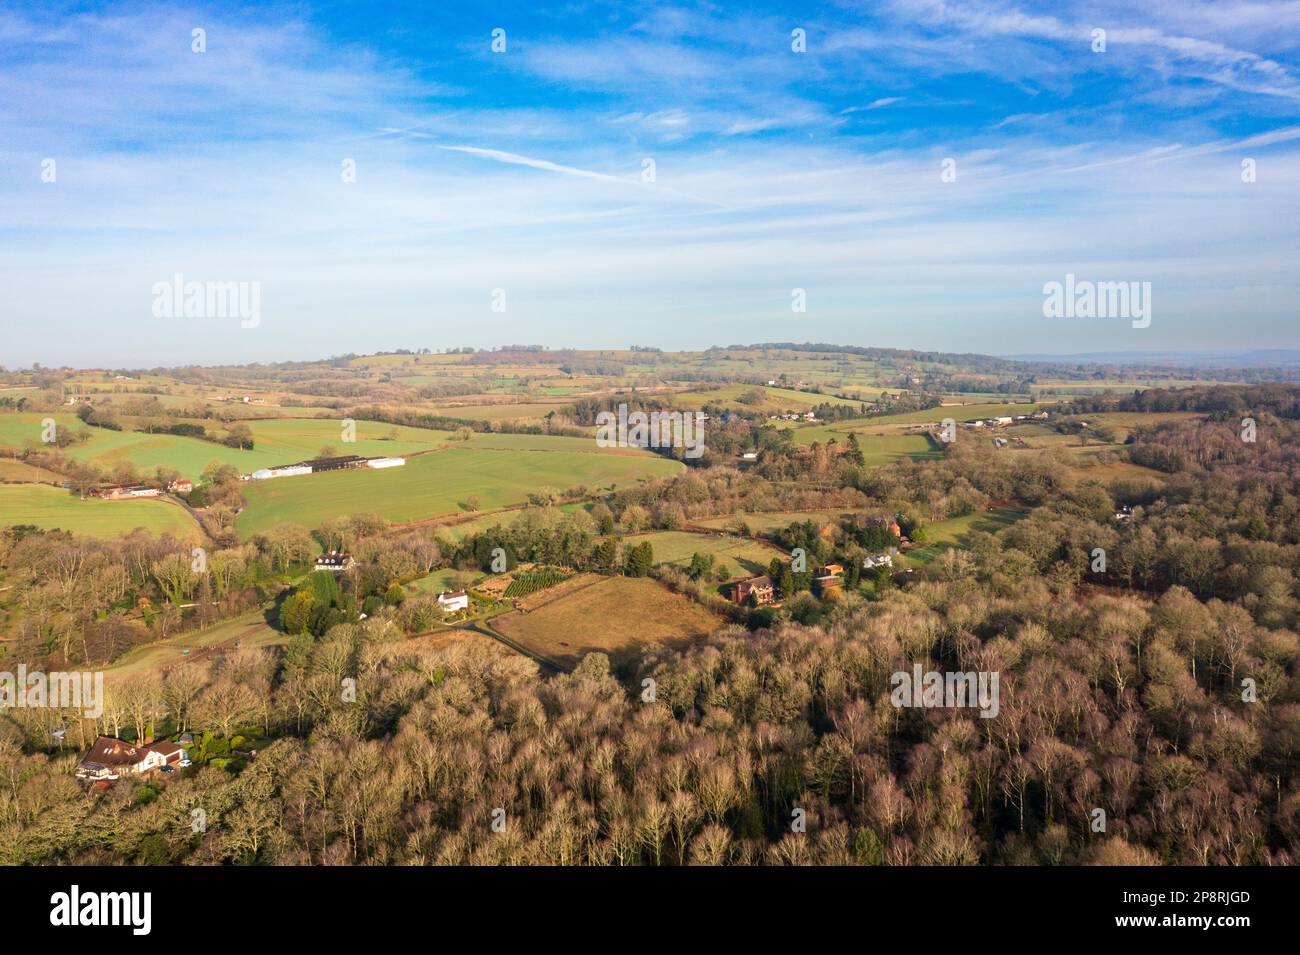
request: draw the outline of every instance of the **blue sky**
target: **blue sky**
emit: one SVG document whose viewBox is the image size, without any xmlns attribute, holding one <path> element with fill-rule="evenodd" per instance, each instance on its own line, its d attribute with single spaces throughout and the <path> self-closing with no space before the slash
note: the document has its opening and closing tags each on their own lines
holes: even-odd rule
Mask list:
<svg viewBox="0 0 1300 955">
<path fill-rule="evenodd" d="M 712 344 L 789 340 L 1000 353 L 1296 347 L 1300 299 L 1300 2 L 1042 4 L 903 0 L 895 3 L 682 5 L 649 3 L 423 4 L 170 5 L 6 3 L 0 19 L 0 364 L 132 365 L 299 359 L 393 348 L 503 345 L 705 347 Z M 1042 286 L 1070 273 L 1087 280 L 1152 282 L 1152 324 L 1138 330 L 1125 320 L 1045 319 Z M 151 288 L 179 273 L 188 280 L 260 283 L 261 320 L 154 318 Z M 806 290 L 807 312 L 790 310 L 794 288 Z M 192 53 L 193 29 L 205 30 L 206 52 Z M 505 53 L 491 51 L 493 29 L 505 30 Z M 1242 182 L 1244 159 L 1255 160 L 1255 182 Z M 504 289 L 505 312 L 492 311 L 493 289 Z M 956 181 L 942 181 L 944 160 L 955 159 Z M 44 160 L 54 159 L 55 181 L 41 181 Z M 1093 30 L 1105 30 L 1105 52 L 1094 52 Z M 356 182 L 343 182 L 344 160 L 355 162 Z"/>
</svg>

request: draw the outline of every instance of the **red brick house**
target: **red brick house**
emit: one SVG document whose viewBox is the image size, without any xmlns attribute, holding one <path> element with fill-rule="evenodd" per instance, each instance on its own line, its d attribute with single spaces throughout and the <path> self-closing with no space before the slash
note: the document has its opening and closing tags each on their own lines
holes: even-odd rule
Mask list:
<svg viewBox="0 0 1300 955">
<path fill-rule="evenodd" d="M 775 590 L 771 579 L 766 576 L 759 576 L 731 584 L 728 589 L 730 599 L 735 603 L 742 604 L 748 603 L 752 594 L 756 604 L 763 605 L 773 601 L 775 594 Z"/>
</svg>

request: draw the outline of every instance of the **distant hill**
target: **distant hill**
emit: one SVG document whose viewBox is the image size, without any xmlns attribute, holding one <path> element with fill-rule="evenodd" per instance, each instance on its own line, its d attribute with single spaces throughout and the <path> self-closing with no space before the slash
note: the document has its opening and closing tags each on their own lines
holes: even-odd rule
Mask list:
<svg viewBox="0 0 1300 955">
<path fill-rule="evenodd" d="M 1300 349 L 1256 349 L 1242 352 L 1212 351 L 1190 352 L 1169 352 L 1147 351 L 1079 353 L 1058 355 L 1044 354 L 1021 354 L 1000 356 L 1012 361 L 1049 362 L 1061 363 L 1068 362 L 1121 365 L 1152 365 L 1190 367 L 1234 367 L 1300 365 Z"/>
</svg>

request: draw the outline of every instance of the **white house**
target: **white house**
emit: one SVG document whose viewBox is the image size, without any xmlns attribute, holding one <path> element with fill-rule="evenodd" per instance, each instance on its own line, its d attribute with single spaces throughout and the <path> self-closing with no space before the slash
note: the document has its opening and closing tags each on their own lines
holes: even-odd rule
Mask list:
<svg viewBox="0 0 1300 955">
<path fill-rule="evenodd" d="M 355 562 L 351 555 L 340 551 L 330 551 L 322 554 L 315 560 L 315 570 L 324 570 L 339 572 L 348 570 Z"/>
<path fill-rule="evenodd" d="M 864 561 L 864 569 L 869 570 L 882 566 L 892 567 L 892 555 L 887 552 L 882 554 L 868 556 Z"/>
<path fill-rule="evenodd" d="M 444 613 L 448 613 L 464 609 L 468 609 L 469 603 L 468 594 L 464 591 L 457 592 L 445 592 L 438 594 L 437 601 Z"/>
<path fill-rule="evenodd" d="M 403 466 L 406 462 L 404 458 L 396 457 L 381 457 L 377 458 L 369 459 L 366 463 L 369 468 L 379 469 Z"/>
</svg>

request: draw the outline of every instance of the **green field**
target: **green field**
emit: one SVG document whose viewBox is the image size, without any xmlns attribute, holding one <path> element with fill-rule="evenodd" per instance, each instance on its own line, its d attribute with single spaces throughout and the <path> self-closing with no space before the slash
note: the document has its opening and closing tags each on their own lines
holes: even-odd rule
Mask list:
<svg viewBox="0 0 1300 955">
<path fill-rule="evenodd" d="M 411 459 L 406 466 L 379 471 L 364 469 L 275 479 L 247 484 L 244 490 L 248 505 L 235 526 L 247 536 L 284 521 L 314 528 L 330 517 L 358 513 L 375 513 L 393 522 L 410 522 L 456 513 L 470 496 L 478 497 L 478 509 L 492 509 L 526 501 L 529 494 L 546 485 L 562 490 L 582 483 L 593 490 L 616 484 L 623 488 L 642 478 L 663 477 L 680 471 L 684 465 L 646 452 L 600 451 L 589 441 L 578 441 L 585 451 L 567 450 L 494 450 L 471 442 Z M 511 439 L 528 436 L 498 436 Z"/>
<path fill-rule="evenodd" d="M 925 564 L 933 560 L 950 547 L 961 547 L 967 545 L 969 534 L 973 531 L 996 533 L 1028 515 L 1028 511 L 1011 508 L 992 508 L 926 526 L 927 539 L 924 546 L 906 552 L 906 556 L 909 561 Z"/>
<path fill-rule="evenodd" d="M 689 566 L 693 553 L 713 554 L 717 562 L 715 566 L 725 566 L 732 579 L 763 573 L 773 557 L 785 557 L 784 552 L 775 547 L 753 540 L 689 532 L 665 531 L 631 536 L 626 539 L 628 546 L 648 542 L 653 546 L 655 564 L 670 564 L 684 568 Z"/>
<path fill-rule="evenodd" d="M 403 584 L 402 587 L 408 596 L 428 596 L 435 597 L 441 593 L 454 589 L 454 580 L 465 572 L 452 568 L 445 568 Z M 470 572 L 469 576 L 476 578 L 484 577 L 481 573 Z"/>
<path fill-rule="evenodd" d="M 539 509 L 535 504 L 523 507 L 514 506 L 509 508 L 477 512 L 471 515 L 449 517 L 446 522 L 436 522 L 431 526 L 438 536 L 459 540 L 495 527 L 507 528 L 526 511 Z M 582 502 L 575 501 L 554 506 L 558 510 L 566 513 L 587 508 Z"/>
<path fill-rule="evenodd" d="M 279 645 L 287 642 L 290 636 L 266 623 L 264 609 L 258 609 L 201 630 L 191 631 L 132 649 L 108 667 L 105 672 L 106 679 L 111 680 L 132 676 L 147 670 L 185 662 L 208 662 L 216 653 L 235 649 L 236 642 L 241 647 L 259 647 Z"/>
<path fill-rule="evenodd" d="M 793 511 L 754 513 L 740 512 L 734 515 L 702 519 L 692 522 L 704 527 L 723 529 L 734 520 L 741 520 L 753 534 L 764 534 L 788 527 L 791 523 L 810 521 L 818 524 L 833 523 L 841 515 L 852 513 L 850 509 L 838 509 L 821 511 Z"/>
<path fill-rule="evenodd" d="M 921 434 L 866 434 L 860 433 L 856 436 L 867 467 L 877 467 L 889 464 L 901 458 L 932 459 L 942 457 L 942 452 L 935 448 L 927 437 Z M 840 445 L 847 444 L 848 432 L 834 432 L 817 429 L 818 434 L 805 433 L 815 429 L 802 429 L 795 433 L 795 444 L 805 445 L 818 441 L 825 443 L 835 439 Z"/>
<path fill-rule="evenodd" d="M 107 501 L 99 499 L 80 500 L 66 490 L 46 485 L 0 485 L 0 526 L 31 524 L 47 530 L 62 529 L 89 536 L 109 538 L 121 536 L 141 527 L 159 535 L 166 532 L 181 538 L 200 538 L 201 534 L 197 525 L 187 512 L 177 504 L 159 500 L 141 500 Z"/>
<path fill-rule="evenodd" d="M 197 479 L 212 459 L 235 465 L 245 473 L 264 467 L 290 463 L 316 456 L 324 446 L 333 446 L 338 453 L 371 456 L 403 455 L 439 446 L 448 437 L 447 433 L 364 421 L 356 422 L 356 442 L 342 442 L 342 419 L 272 419 L 246 422 L 254 434 L 255 450 L 241 450 L 196 438 L 87 427 L 72 414 L 56 413 L 52 416 L 59 428 L 90 432 L 90 440 L 64 449 L 71 456 L 107 469 L 126 460 L 146 475 L 159 466 L 175 468 L 188 478 Z M 21 449 L 29 442 L 40 443 L 42 420 L 46 414 L 0 414 L 0 447 Z M 210 429 L 222 428 L 219 422 L 203 422 Z M 397 440 L 382 440 L 395 430 Z"/>
<path fill-rule="evenodd" d="M 548 414 L 568 406 L 565 402 L 530 402 L 528 403 L 465 405 L 456 407 L 442 406 L 435 409 L 434 413 L 442 416 L 460 419 L 467 421 L 499 421 L 517 419 L 542 419 Z"/>
<path fill-rule="evenodd" d="M 54 472 L 37 467 L 15 459 L 0 458 L 0 481 L 24 483 L 61 483 L 64 479 Z"/>
</svg>

